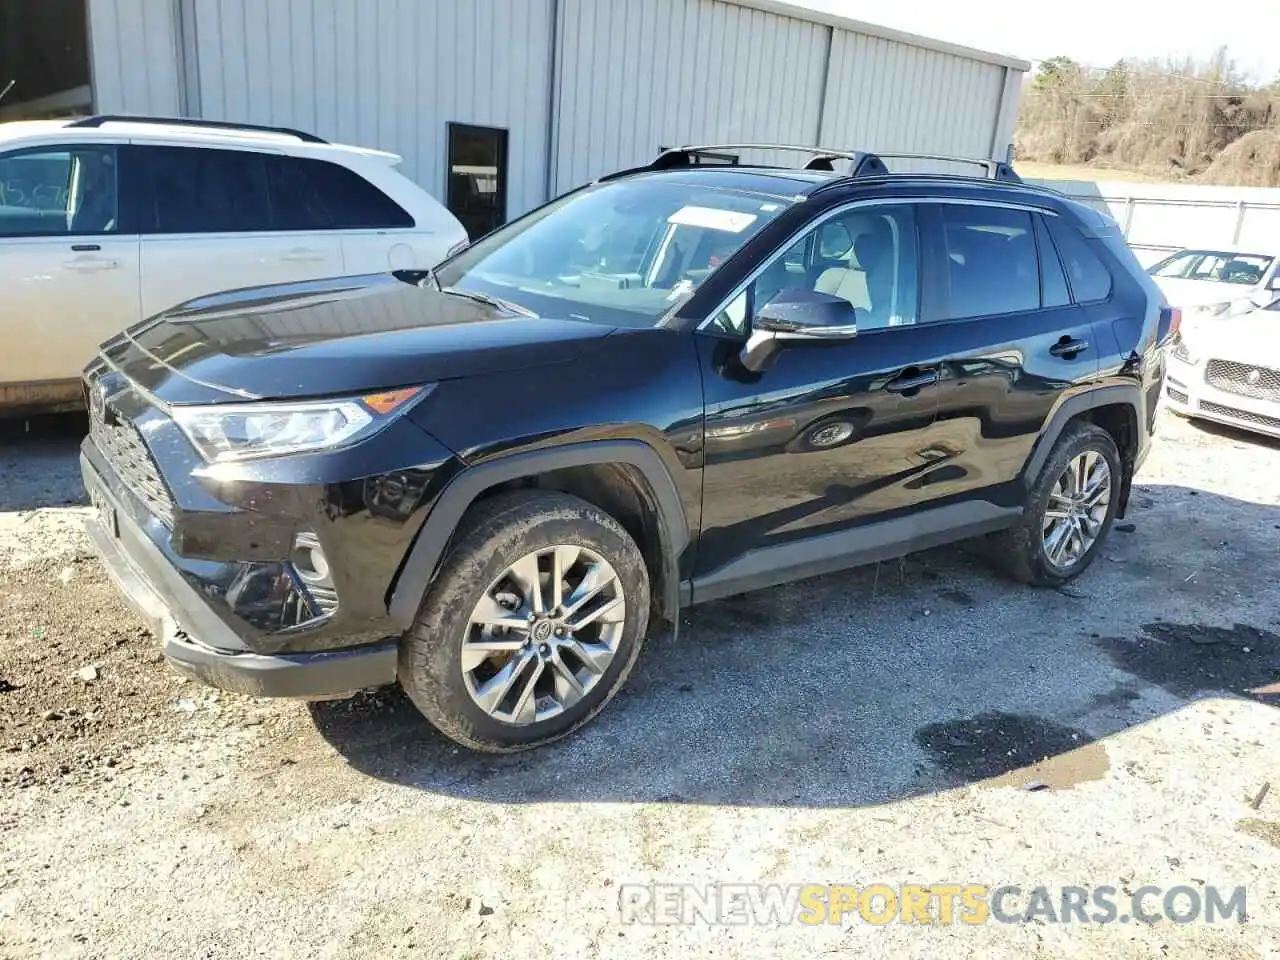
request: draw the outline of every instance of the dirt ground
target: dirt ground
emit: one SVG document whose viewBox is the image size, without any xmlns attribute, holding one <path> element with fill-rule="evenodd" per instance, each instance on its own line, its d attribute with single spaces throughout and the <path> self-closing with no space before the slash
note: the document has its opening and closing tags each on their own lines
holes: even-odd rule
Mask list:
<svg viewBox="0 0 1280 960">
<path fill-rule="evenodd" d="M 1063 591 L 1033 591 L 1001 580 L 967 547 L 946 549 L 689 610 L 679 640 L 651 640 L 626 690 L 592 726 L 554 748 L 507 758 L 466 754 L 435 734 L 394 690 L 313 705 L 222 696 L 169 674 L 152 640 L 119 602 L 87 545 L 75 454 L 80 426 L 72 418 L 0 437 L 0 957 L 709 957 L 916 956 L 1129 958 L 1280 956 L 1280 442 L 1164 418 L 1129 512 L 1092 570 Z M 623 923 L 619 888 L 650 883 L 879 884 L 1094 885 L 1247 888 L 1247 922 L 937 925 L 772 923 L 660 925 Z"/>
</svg>

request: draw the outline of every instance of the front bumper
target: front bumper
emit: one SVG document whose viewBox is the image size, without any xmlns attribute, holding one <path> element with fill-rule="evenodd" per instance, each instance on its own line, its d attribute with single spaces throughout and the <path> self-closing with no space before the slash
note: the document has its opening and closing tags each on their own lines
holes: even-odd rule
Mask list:
<svg viewBox="0 0 1280 960">
<path fill-rule="evenodd" d="M 87 455 L 81 454 L 81 467 L 86 489 L 96 509 L 86 528 L 108 572 L 130 606 L 162 641 L 164 657 L 179 673 L 226 691 L 256 696 L 318 698 L 344 695 L 363 688 L 393 683 L 396 677 L 397 649 L 394 641 L 318 652 L 266 654 L 252 652 L 224 620 L 215 613 L 194 586 L 171 564 L 138 521 L 131 505 L 115 492 Z"/>
<path fill-rule="evenodd" d="M 1170 352 L 1167 358 L 1166 376 L 1161 400 L 1171 411 L 1182 415 L 1209 420 L 1274 437 L 1280 437 L 1280 403 L 1241 395 L 1216 388 L 1205 382 L 1205 363 L 1191 364 L 1177 358 Z"/>
</svg>

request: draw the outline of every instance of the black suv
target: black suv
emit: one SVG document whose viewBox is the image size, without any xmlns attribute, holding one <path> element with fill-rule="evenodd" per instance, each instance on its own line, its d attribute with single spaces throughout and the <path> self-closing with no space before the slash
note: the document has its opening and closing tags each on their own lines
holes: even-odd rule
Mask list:
<svg viewBox="0 0 1280 960">
<path fill-rule="evenodd" d="M 823 150 L 802 168 L 708 164 L 702 147 L 668 150 L 649 166 L 605 177 L 500 228 L 427 274 L 371 276 L 234 291 L 180 305 L 111 339 L 85 373 L 92 430 L 81 451 L 84 480 L 97 511 L 90 532 L 120 587 L 160 636 L 171 665 L 201 682 L 246 694 L 324 697 L 397 681 L 436 727 L 467 747 L 507 751 L 548 742 L 587 722 L 623 684 L 652 623 L 677 624 L 681 607 L 983 534 L 1015 579 L 1059 585 L 1091 564 L 1149 446 L 1167 339 L 1177 319 L 1124 244 L 1113 221 L 1057 193 L 1022 184 L 1007 165 L 989 162 L 987 178 L 891 173 L 876 155 Z"/>
</svg>

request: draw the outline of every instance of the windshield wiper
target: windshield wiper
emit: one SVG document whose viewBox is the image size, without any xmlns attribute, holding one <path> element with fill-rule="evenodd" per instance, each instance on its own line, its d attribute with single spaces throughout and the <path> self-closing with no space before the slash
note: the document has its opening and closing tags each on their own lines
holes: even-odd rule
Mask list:
<svg viewBox="0 0 1280 960">
<path fill-rule="evenodd" d="M 531 318 L 537 318 L 537 314 L 526 308 L 508 301 L 482 293 L 450 286 L 438 286 L 440 292 L 469 299 L 502 310 Z"/>
</svg>

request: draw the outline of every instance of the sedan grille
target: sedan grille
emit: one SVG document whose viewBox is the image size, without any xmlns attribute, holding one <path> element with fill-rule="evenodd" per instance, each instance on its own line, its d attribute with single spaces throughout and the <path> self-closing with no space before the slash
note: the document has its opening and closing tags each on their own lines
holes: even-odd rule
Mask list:
<svg viewBox="0 0 1280 960">
<path fill-rule="evenodd" d="M 1234 419 L 1273 429 L 1280 429 L 1280 417 L 1271 417 L 1210 402 L 1202 401 L 1199 408 L 1204 412 Z"/>
<path fill-rule="evenodd" d="M 1280 370 L 1227 360 L 1211 359 L 1206 366 L 1206 381 L 1209 385 L 1226 392 L 1254 398 L 1280 401 Z"/>
<path fill-rule="evenodd" d="M 90 436 L 126 487 L 141 500 L 148 510 L 171 528 L 173 523 L 174 502 L 138 430 L 129 422 L 105 410 L 101 404 L 90 403 Z"/>
</svg>

